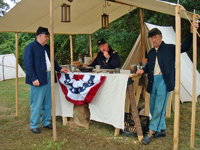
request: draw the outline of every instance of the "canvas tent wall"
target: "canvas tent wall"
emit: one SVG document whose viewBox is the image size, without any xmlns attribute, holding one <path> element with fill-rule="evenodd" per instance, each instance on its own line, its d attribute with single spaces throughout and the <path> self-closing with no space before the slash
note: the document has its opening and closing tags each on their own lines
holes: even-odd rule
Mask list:
<svg viewBox="0 0 200 150">
<path fill-rule="evenodd" d="M 188 53 L 182 53 L 181 56 L 181 66 L 180 85 L 180 100 L 182 103 L 185 102 L 192 101 L 192 94 L 193 68 L 193 64 L 188 55 L 186 54 Z M 160 26 L 147 23 L 144 23 L 144 30 L 143 34 L 145 46 L 145 50 L 147 50 L 147 53 L 153 46 L 153 45 L 150 38 L 148 38 L 148 31 L 156 27 L 160 30 L 161 30 L 163 36 L 163 40 L 165 43 L 174 44 L 175 44 L 175 32 L 172 26 Z M 141 60 L 141 35 L 139 35 L 132 49 L 123 66 L 121 67 L 124 69 L 129 69 L 130 65 L 133 64 L 139 64 L 139 63 Z M 198 71 L 197 71 L 196 90 L 196 96 L 198 97 L 200 94 L 200 75 Z"/>
<path fill-rule="evenodd" d="M 9 79 L 16 78 L 16 59 L 14 55 L 15 54 L 7 54 L 3 55 L 0 55 L 0 81 Z M 24 72 L 18 63 L 18 77 L 25 77 L 25 73 Z"/>
</svg>

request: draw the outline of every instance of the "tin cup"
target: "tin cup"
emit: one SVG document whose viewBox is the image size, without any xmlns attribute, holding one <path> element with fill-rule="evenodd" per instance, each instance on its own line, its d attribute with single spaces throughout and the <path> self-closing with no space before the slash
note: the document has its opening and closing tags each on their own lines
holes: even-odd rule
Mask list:
<svg viewBox="0 0 200 150">
<path fill-rule="evenodd" d="M 76 68 L 74 65 L 71 65 L 71 70 L 70 68 L 71 72 L 75 72 Z"/>
<path fill-rule="evenodd" d="M 120 73 L 120 68 L 115 68 L 115 73 Z"/>
<path fill-rule="evenodd" d="M 102 72 L 105 73 L 107 72 L 106 69 L 103 69 Z"/>
<path fill-rule="evenodd" d="M 96 67 L 95 65 L 96 71 L 100 71 L 100 67 L 102 67 L 100 65 L 96 65 Z"/>
<path fill-rule="evenodd" d="M 131 74 L 136 73 L 137 69 L 137 65 L 136 64 L 132 64 L 130 67 L 130 72 Z"/>
</svg>

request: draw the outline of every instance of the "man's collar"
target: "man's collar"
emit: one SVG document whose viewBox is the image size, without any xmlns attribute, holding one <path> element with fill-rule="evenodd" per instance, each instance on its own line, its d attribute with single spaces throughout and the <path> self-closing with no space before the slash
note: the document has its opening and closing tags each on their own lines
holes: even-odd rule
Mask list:
<svg viewBox="0 0 200 150">
<path fill-rule="evenodd" d="M 44 46 L 39 43 L 37 39 L 37 37 L 35 40 L 37 44 L 39 44 L 41 46 L 45 47 L 46 43 Z"/>
<path fill-rule="evenodd" d="M 165 44 L 164 41 L 162 41 L 158 48 L 157 49 L 157 50 Z M 156 50 L 155 46 L 154 49 Z"/>
</svg>

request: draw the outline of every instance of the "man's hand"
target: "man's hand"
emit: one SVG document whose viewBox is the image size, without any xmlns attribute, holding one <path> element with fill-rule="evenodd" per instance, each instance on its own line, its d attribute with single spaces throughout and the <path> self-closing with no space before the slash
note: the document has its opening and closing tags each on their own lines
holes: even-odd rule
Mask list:
<svg viewBox="0 0 200 150">
<path fill-rule="evenodd" d="M 39 86 L 40 84 L 39 80 L 38 79 L 32 82 L 33 84 L 33 86 Z"/>
<path fill-rule="evenodd" d="M 137 74 L 141 75 L 142 74 L 144 73 L 144 70 L 140 69 L 138 69 L 136 73 Z"/>
<path fill-rule="evenodd" d="M 190 27 L 190 32 L 193 33 L 193 26 L 196 28 L 197 31 L 199 27 L 199 24 L 197 23 L 192 23 Z M 192 25 L 192 24 L 193 24 L 194 25 Z"/>
<path fill-rule="evenodd" d="M 104 57 L 108 58 L 110 56 L 106 50 L 103 54 L 104 56 Z"/>
<path fill-rule="evenodd" d="M 84 65 L 81 67 L 87 67 L 89 65 Z"/>
<path fill-rule="evenodd" d="M 68 71 L 68 69 L 67 68 L 63 68 L 59 71 L 62 73 L 66 74 Z"/>
</svg>

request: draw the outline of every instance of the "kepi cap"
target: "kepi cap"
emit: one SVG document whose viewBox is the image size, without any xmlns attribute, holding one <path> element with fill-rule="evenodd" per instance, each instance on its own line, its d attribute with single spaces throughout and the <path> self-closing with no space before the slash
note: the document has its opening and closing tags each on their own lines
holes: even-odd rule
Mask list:
<svg viewBox="0 0 200 150">
<path fill-rule="evenodd" d="M 99 46 L 103 44 L 108 43 L 102 38 L 97 41 L 97 45 Z"/>
<path fill-rule="evenodd" d="M 148 33 L 148 38 L 158 34 L 161 34 L 162 36 L 162 32 L 157 28 L 155 28 L 151 29 Z"/>
<path fill-rule="evenodd" d="M 42 27 L 41 26 L 37 29 L 36 34 L 36 36 L 40 34 L 44 34 L 49 35 L 49 33 L 48 28 Z"/>
</svg>

